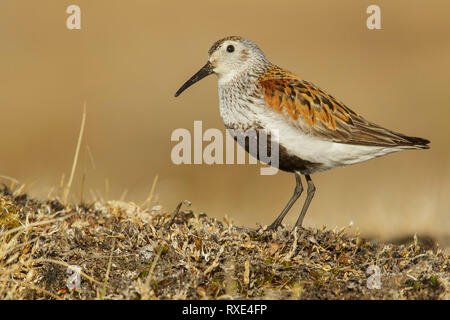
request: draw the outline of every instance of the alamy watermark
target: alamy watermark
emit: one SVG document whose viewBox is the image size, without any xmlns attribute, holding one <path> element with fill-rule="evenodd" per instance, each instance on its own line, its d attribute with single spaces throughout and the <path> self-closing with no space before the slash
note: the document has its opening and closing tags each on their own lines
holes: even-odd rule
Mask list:
<svg viewBox="0 0 450 320">
<path fill-rule="evenodd" d="M 66 285 L 69 290 L 80 290 L 81 288 L 81 267 L 76 265 L 69 265 L 66 271 L 70 275 L 66 281 Z"/>
<path fill-rule="evenodd" d="M 371 5 L 367 7 L 366 12 L 368 14 L 370 14 L 366 21 L 366 25 L 369 30 L 380 30 L 381 28 L 381 10 L 379 6 L 377 5 Z"/>
<path fill-rule="evenodd" d="M 79 6 L 77 5 L 71 5 L 67 7 L 66 12 L 67 14 L 71 14 L 67 17 L 66 21 L 66 25 L 67 29 L 72 30 L 80 30 L 81 28 L 81 10 Z"/>
<path fill-rule="evenodd" d="M 193 138 L 189 130 L 182 128 L 175 129 L 171 135 L 171 142 L 177 141 L 178 143 L 172 148 L 171 155 L 171 159 L 173 163 L 178 165 L 183 164 L 246 164 L 246 149 L 250 155 L 248 160 L 248 164 L 257 164 L 257 158 L 262 163 L 268 165 L 261 167 L 260 171 L 261 175 L 273 175 L 278 172 L 279 164 L 279 139 L 278 130 L 252 129 L 243 130 L 241 129 L 228 129 L 225 138 L 221 130 L 214 128 L 207 129 L 203 133 L 202 121 L 194 121 Z M 234 139 L 241 147 L 237 147 L 236 158 L 235 160 L 235 146 Z M 204 148 L 203 147 L 203 142 L 209 142 Z"/>
<path fill-rule="evenodd" d="M 368 277 L 366 281 L 366 285 L 368 289 L 380 289 L 381 287 L 381 268 L 375 265 L 371 265 L 367 268 L 366 273 L 371 275 Z"/>
</svg>

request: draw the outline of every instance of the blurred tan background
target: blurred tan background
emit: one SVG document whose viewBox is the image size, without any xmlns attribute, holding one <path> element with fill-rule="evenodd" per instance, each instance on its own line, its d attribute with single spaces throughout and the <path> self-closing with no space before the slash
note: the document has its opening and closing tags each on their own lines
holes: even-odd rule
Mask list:
<svg viewBox="0 0 450 320">
<path fill-rule="evenodd" d="M 304 222 L 305 226 L 344 227 L 351 221 L 366 235 L 389 237 L 417 232 L 444 238 L 449 235 L 450 187 L 450 89 L 450 1 L 364 1 L 358 0 L 336 1 L 154 1 L 120 0 L 36 1 L 2 0 L 0 4 L 0 133 L 0 175 L 10 176 L 26 184 L 33 195 L 44 197 L 59 184 L 62 174 L 69 175 L 79 131 L 84 100 L 88 103 L 86 128 L 72 192 L 72 200 L 79 199 L 82 173 L 86 171 L 86 197 L 91 198 L 92 191 L 108 199 L 117 199 L 127 190 L 126 200 L 141 203 L 149 194 L 154 177 L 160 176 L 156 187 L 157 202 L 171 210 L 180 200 L 189 199 L 195 210 L 220 218 L 227 214 L 237 224 L 252 226 L 271 223 L 290 197 L 294 186 L 294 176 L 285 173 L 269 176 L 259 176 L 259 167 L 254 165 L 172 165 L 170 133 L 177 128 L 193 129 L 193 120 L 203 120 L 203 128 L 224 128 L 219 114 L 216 78 L 212 76 L 195 85 L 176 100 L 173 95 L 180 85 L 206 62 L 208 48 L 215 40 L 228 35 L 242 35 L 256 42 L 270 60 L 317 84 L 372 121 L 402 133 L 432 140 L 431 150 L 399 153 L 354 166 L 313 175 L 318 191 Z M 67 30 L 65 9 L 72 4 L 80 5 L 82 12 L 82 30 Z M 366 9 L 371 3 L 381 6 L 382 30 L 366 29 Z M 303 199 L 302 197 L 284 221 L 291 225 L 295 223 Z M 85 150 L 91 149 L 95 164 L 94 169 Z"/>
</svg>

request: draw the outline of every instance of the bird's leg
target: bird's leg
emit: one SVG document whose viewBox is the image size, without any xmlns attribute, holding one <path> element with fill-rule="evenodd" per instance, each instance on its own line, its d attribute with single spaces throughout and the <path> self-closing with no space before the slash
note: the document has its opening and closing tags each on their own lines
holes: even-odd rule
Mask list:
<svg viewBox="0 0 450 320">
<path fill-rule="evenodd" d="M 303 190 L 303 186 L 301 180 L 301 176 L 299 173 L 295 172 L 296 184 L 293 195 L 292 196 L 287 204 L 280 214 L 275 220 L 267 229 L 268 230 L 275 230 L 280 226 L 282 221 L 292 206 L 300 196 Z"/>
<path fill-rule="evenodd" d="M 302 228 L 302 223 L 315 192 L 316 189 L 314 184 L 310 176 L 309 175 L 305 175 L 308 187 L 307 190 L 307 195 L 306 199 L 302 208 L 302 210 L 294 227 Z"/>
</svg>

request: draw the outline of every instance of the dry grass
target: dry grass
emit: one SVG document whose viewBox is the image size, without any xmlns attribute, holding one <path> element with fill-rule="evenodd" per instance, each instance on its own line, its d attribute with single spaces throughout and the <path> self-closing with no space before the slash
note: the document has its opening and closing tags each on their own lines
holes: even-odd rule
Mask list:
<svg viewBox="0 0 450 320">
<path fill-rule="evenodd" d="M 274 233 L 234 226 L 227 218 L 221 221 L 182 208 L 182 204 L 173 212 L 165 212 L 158 207 L 144 209 L 134 204 L 115 201 L 77 205 L 63 205 L 58 199 L 39 201 L 2 186 L 0 190 L 0 299 L 448 299 L 450 294 L 449 279 L 449 257 L 438 248 L 428 249 L 417 239 L 402 245 L 372 243 L 344 230 L 302 230 L 296 233 L 283 228 Z M 67 268 L 71 265 L 81 266 L 81 289 L 72 291 L 67 288 Z M 381 268 L 381 289 L 367 289 L 367 269 L 371 264 Z"/>
</svg>

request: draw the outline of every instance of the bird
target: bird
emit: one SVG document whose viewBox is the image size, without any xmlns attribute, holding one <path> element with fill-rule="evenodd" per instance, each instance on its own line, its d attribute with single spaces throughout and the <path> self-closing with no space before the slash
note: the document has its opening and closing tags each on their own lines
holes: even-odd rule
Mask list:
<svg viewBox="0 0 450 320">
<path fill-rule="evenodd" d="M 208 49 L 208 62 L 176 91 L 175 97 L 197 82 L 209 75 L 216 74 L 218 78 L 218 89 L 220 114 L 227 130 L 236 129 L 245 130 L 254 129 L 263 130 L 271 141 L 271 133 L 276 132 L 279 151 L 278 165 L 280 170 L 294 174 L 296 183 L 293 194 L 284 208 L 274 221 L 268 226 L 266 230 L 277 230 L 286 215 L 301 195 L 304 189 L 301 179 L 303 175 L 307 185 L 307 194 L 294 228 L 302 229 L 303 220 L 317 189 L 310 175 L 339 167 L 356 164 L 395 152 L 411 149 L 428 149 L 430 141 L 422 138 L 409 136 L 387 129 L 368 120 L 348 107 L 343 103 L 314 84 L 303 79 L 291 72 L 270 62 L 259 47 L 253 42 L 240 36 L 228 36 L 217 41 Z M 247 143 L 243 146 L 249 152 Z"/>
</svg>

